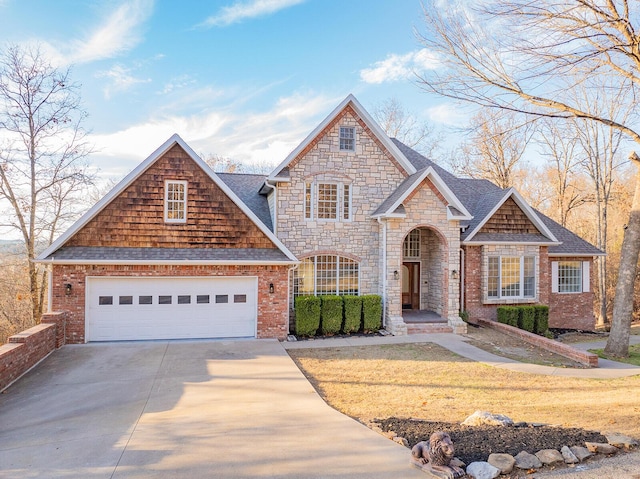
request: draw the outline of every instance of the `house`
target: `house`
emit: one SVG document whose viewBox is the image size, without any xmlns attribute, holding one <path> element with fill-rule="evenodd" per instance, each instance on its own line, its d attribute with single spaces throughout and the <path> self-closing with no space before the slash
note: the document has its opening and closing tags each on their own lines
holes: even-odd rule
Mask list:
<svg viewBox="0 0 640 479">
<path fill-rule="evenodd" d="M 352 95 L 347 96 L 268 176 L 214 173 L 178 135 L 173 135 L 37 258 L 50 267 L 50 309 L 67 312 L 67 342 L 115 340 L 230 337 L 285 338 L 289 331 L 290 310 L 294 296 L 312 294 L 381 294 L 384 301 L 384 327 L 393 334 L 406 334 L 410 311 L 432 311 L 453 331 L 464 332 L 467 327 L 458 314 L 464 309 L 473 318 L 495 319 L 497 305 L 541 303 L 550 305 L 550 326 L 579 329 L 595 328 L 591 272 L 594 257 L 602 252 L 529 206 L 515 189 L 501 189 L 487 181 L 458 178 L 398 141 L 387 136 Z"/>
</svg>

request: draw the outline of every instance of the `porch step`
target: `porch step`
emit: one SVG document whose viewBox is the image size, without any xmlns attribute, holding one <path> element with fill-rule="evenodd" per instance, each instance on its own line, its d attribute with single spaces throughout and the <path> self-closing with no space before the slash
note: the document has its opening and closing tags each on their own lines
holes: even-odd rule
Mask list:
<svg viewBox="0 0 640 479">
<path fill-rule="evenodd" d="M 444 322 L 440 323 L 428 323 L 407 323 L 407 334 L 424 334 L 447 333 L 453 333 L 453 328 Z"/>
</svg>

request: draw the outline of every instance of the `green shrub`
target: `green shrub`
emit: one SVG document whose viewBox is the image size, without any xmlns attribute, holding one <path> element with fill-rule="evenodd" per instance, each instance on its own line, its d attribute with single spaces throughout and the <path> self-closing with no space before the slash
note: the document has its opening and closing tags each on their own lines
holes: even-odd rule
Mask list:
<svg viewBox="0 0 640 479">
<path fill-rule="evenodd" d="M 499 306 L 497 309 L 497 316 L 498 322 L 509 325 L 514 327 L 518 327 L 519 311 L 517 307 L 509 306 Z"/>
<path fill-rule="evenodd" d="M 295 298 L 294 305 L 296 317 L 296 334 L 303 336 L 315 336 L 320 326 L 321 310 L 321 301 L 319 297 L 313 296 L 297 296 Z"/>
<path fill-rule="evenodd" d="M 519 312 L 518 327 L 526 331 L 530 332 L 534 332 L 536 309 L 532 306 L 518 306 Z"/>
<path fill-rule="evenodd" d="M 362 298 L 358 296 L 343 296 L 344 316 L 344 321 L 343 332 L 347 334 L 357 332 L 360 330 L 362 317 Z"/>
<path fill-rule="evenodd" d="M 339 333 L 342 325 L 343 314 L 342 299 L 340 296 L 332 295 L 323 295 L 321 298 L 321 330 L 324 335 L 331 335 Z"/>
<path fill-rule="evenodd" d="M 459 313 L 460 318 L 465 322 L 468 322 L 469 320 L 469 312 L 465 310 Z"/>
<path fill-rule="evenodd" d="M 545 305 L 534 305 L 535 313 L 535 321 L 534 332 L 539 335 L 545 335 L 548 330 L 549 316 L 549 307 Z"/>
<path fill-rule="evenodd" d="M 363 306 L 363 329 L 368 332 L 380 330 L 382 323 L 382 298 L 378 295 L 361 295 Z"/>
</svg>

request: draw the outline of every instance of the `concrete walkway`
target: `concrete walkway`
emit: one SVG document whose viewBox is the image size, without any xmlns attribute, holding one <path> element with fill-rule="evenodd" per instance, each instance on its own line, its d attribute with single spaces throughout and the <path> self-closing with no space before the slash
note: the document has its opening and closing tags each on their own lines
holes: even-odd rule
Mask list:
<svg viewBox="0 0 640 479">
<path fill-rule="evenodd" d="M 190 478 L 349 478 L 368 479 L 423 478 L 425 474 L 409 466 L 408 450 L 327 406 L 300 372 L 279 343 L 273 339 L 244 341 L 138 342 L 79 345 L 68 345 L 55 352 L 0 396 L 0 478 L 95 479 Z"/>
<path fill-rule="evenodd" d="M 394 344 L 428 342 L 437 344 L 463 357 L 495 367 L 526 373 L 544 375 L 581 378 L 609 379 L 640 375 L 640 367 L 608 360 L 600 359 L 598 368 L 579 369 L 554 367 L 524 363 L 495 355 L 469 344 L 463 336 L 453 334 L 442 333 L 438 334 L 427 334 L 400 336 L 381 336 L 319 339 L 282 343 L 286 349 L 359 346 L 379 344 Z M 595 343 L 580 343 L 572 346 L 585 350 L 602 347 Z M 634 340 L 640 342 L 640 336 L 633 336 Z"/>
</svg>

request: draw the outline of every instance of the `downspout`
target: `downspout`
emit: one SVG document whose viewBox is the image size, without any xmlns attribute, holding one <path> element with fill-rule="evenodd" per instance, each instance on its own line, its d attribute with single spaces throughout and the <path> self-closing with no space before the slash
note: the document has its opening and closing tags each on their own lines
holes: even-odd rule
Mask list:
<svg viewBox="0 0 640 479">
<path fill-rule="evenodd" d="M 463 312 L 465 309 L 464 303 L 465 293 L 465 252 L 463 248 L 460 248 L 460 312 Z"/>
<path fill-rule="evenodd" d="M 382 221 L 380 217 L 377 217 L 377 222 L 383 226 L 382 237 L 382 266 L 381 270 L 382 274 L 382 295 L 383 317 L 383 328 L 387 327 L 386 326 L 387 312 L 386 308 L 387 296 L 387 223 Z"/>
<path fill-rule="evenodd" d="M 47 267 L 47 312 L 52 314 L 52 302 L 53 298 L 52 283 L 52 272 L 53 264 L 49 264 Z"/>
<path fill-rule="evenodd" d="M 299 268 L 299 263 L 289 268 L 288 273 L 288 277 L 287 300 L 287 307 L 289 311 L 287 315 L 287 323 L 286 327 L 287 333 L 288 337 L 290 333 L 290 317 L 291 299 L 292 283 L 291 285 L 293 271 Z"/>
</svg>

